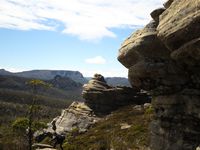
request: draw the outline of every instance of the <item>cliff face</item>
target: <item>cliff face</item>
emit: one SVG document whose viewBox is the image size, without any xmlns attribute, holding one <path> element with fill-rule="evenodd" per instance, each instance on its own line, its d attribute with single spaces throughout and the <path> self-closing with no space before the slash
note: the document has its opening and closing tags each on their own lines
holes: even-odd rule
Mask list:
<svg viewBox="0 0 200 150">
<path fill-rule="evenodd" d="M 132 85 L 144 90 L 148 91 L 153 95 L 152 103 L 155 109 L 155 118 L 151 125 L 151 150 L 191 150 L 196 148 L 200 143 L 200 92 L 200 12 L 200 0 L 169 0 L 164 4 L 164 8 L 155 9 L 151 14 L 153 20 L 142 29 L 132 34 L 129 38 L 125 40 L 120 49 L 118 59 L 123 65 L 129 69 L 129 80 Z"/>
</svg>

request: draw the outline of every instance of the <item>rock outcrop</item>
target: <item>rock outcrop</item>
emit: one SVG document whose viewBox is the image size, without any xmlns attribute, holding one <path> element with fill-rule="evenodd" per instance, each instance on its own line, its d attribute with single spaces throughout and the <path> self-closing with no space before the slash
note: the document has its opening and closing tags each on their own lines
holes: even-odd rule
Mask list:
<svg viewBox="0 0 200 150">
<path fill-rule="evenodd" d="M 92 110 L 86 105 L 82 102 L 73 102 L 69 107 L 62 111 L 61 115 L 53 119 L 54 120 L 50 123 L 48 125 L 47 129 L 43 129 L 43 131 L 37 131 L 34 136 L 37 142 L 38 141 L 39 142 L 43 140 L 46 136 L 52 136 L 55 132 L 59 135 L 65 135 L 68 133 L 74 132 L 74 130 L 79 133 L 83 133 L 87 131 L 90 127 L 100 120 L 100 118 L 96 116 Z"/>
<path fill-rule="evenodd" d="M 80 134 L 81 133 L 86 132 L 88 128 L 94 124 L 99 120 L 94 114 L 92 110 L 86 105 L 82 102 L 73 102 L 68 108 L 62 111 L 61 116 L 58 117 L 53 120 L 53 121 L 57 121 L 55 122 L 56 128 L 57 126 L 56 132 L 61 134 L 64 132 L 70 132 L 75 129 L 78 129 Z M 50 123 L 49 127 L 49 131 L 52 132 L 53 132 L 52 127 L 52 123 Z"/>
<path fill-rule="evenodd" d="M 34 135 L 36 142 L 40 142 L 47 136 L 51 137 L 55 134 L 62 136 L 68 133 L 73 133 L 75 131 L 79 133 L 83 133 L 85 132 L 100 120 L 101 120 L 103 116 L 108 114 L 120 107 L 125 106 L 131 104 L 143 104 L 150 101 L 149 97 L 146 93 L 142 93 L 138 90 L 128 87 L 112 87 L 107 84 L 103 76 L 98 74 L 95 74 L 94 78 L 88 82 L 90 83 L 84 85 L 83 88 L 84 89 L 82 94 L 85 99 L 85 103 L 83 102 L 74 102 L 67 108 L 62 111 L 61 115 L 53 119 L 52 123 L 49 123 L 47 128 L 41 131 L 37 131 Z"/>
<path fill-rule="evenodd" d="M 134 33 L 126 40 L 125 40 L 120 49 L 118 59 L 123 65 L 129 69 L 129 80 L 132 85 L 136 87 L 150 92 L 153 98 L 152 103 L 155 110 L 155 119 L 151 125 L 151 150 L 191 150 L 196 149 L 200 142 L 200 91 L 200 11 L 200 0 L 169 0 L 164 4 L 164 8 L 157 9 L 151 13 L 153 20 L 146 26 L 142 29 Z"/>
<path fill-rule="evenodd" d="M 86 104 L 93 110 L 95 114 L 99 115 L 103 115 L 111 113 L 112 111 L 124 106 L 131 104 L 143 104 L 150 101 L 150 99 L 147 95 L 146 93 L 141 93 L 139 89 L 138 91 L 135 87 L 134 89 L 129 87 L 112 87 L 107 84 L 103 76 L 99 74 L 95 74 L 94 76 L 88 83 L 83 86 L 83 90 L 82 94 Z"/>
</svg>

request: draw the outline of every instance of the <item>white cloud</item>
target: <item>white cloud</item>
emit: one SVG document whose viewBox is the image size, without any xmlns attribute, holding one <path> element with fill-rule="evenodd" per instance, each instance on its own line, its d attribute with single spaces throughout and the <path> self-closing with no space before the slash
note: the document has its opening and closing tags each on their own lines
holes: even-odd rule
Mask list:
<svg viewBox="0 0 200 150">
<path fill-rule="evenodd" d="M 89 69 L 81 69 L 80 71 L 84 76 L 85 77 L 93 77 L 93 75 L 97 73 L 103 75 L 105 77 L 126 77 L 127 79 L 128 75 L 128 70 L 126 68 L 123 68 L 119 69 L 95 69 L 97 70 L 93 69 L 95 70 Z"/>
<path fill-rule="evenodd" d="M 106 60 L 101 56 L 97 56 L 93 58 L 89 58 L 85 60 L 86 63 L 93 64 L 105 64 L 106 62 Z"/>
<path fill-rule="evenodd" d="M 154 9 L 161 6 L 161 4 L 166 0 L 0 0 L 0 28 L 7 28 L 23 30 L 29 30 L 33 29 L 42 30 L 57 30 L 58 27 L 63 27 L 62 33 L 78 36 L 79 38 L 88 40 L 95 39 L 99 39 L 106 36 L 109 37 L 117 37 L 110 29 L 114 28 L 118 28 L 126 26 L 128 27 L 145 25 L 150 19 L 149 13 Z"/>
<path fill-rule="evenodd" d="M 20 72 L 28 70 L 28 69 L 17 68 L 11 67 L 1 67 L 0 65 L 0 69 L 5 69 L 6 71 L 13 72 L 13 73 Z"/>
</svg>

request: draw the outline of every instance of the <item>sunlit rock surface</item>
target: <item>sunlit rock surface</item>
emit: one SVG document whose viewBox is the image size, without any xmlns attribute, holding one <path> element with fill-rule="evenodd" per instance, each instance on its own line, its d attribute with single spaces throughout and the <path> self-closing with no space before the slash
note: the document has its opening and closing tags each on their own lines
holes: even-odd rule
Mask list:
<svg viewBox="0 0 200 150">
<path fill-rule="evenodd" d="M 164 5 L 165 8 L 160 8 L 152 11 L 151 15 L 153 20 L 146 26 L 142 29 L 134 33 L 126 40 L 125 40 L 120 49 L 118 59 L 125 67 L 129 69 L 129 80 L 132 86 L 145 90 L 151 93 L 152 97 L 152 104 L 155 110 L 155 118 L 151 125 L 151 150 L 194 150 L 200 143 L 200 92 L 200 54 L 200 0 L 168 0 Z"/>
</svg>

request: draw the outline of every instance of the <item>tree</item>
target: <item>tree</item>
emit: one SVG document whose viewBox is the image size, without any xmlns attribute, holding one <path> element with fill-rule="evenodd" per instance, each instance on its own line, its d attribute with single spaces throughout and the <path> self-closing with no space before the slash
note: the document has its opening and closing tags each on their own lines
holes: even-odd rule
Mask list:
<svg viewBox="0 0 200 150">
<path fill-rule="evenodd" d="M 12 126 L 15 131 L 18 131 L 25 134 L 28 138 L 28 144 L 29 150 L 32 150 L 32 146 L 33 134 L 35 131 L 46 127 L 46 124 L 40 121 L 34 121 L 34 115 L 36 111 L 38 111 L 39 108 L 37 104 L 37 99 L 38 89 L 42 87 L 43 88 L 48 88 L 52 85 L 46 83 L 43 81 L 35 79 L 36 80 L 31 80 L 28 82 L 26 84 L 31 87 L 32 93 L 32 100 L 30 105 L 29 106 L 28 112 L 28 116 L 24 118 L 18 118 L 13 122 Z"/>
<path fill-rule="evenodd" d="M 31 138 L 28 135 L 28 130 L 26 129 L 29 129 L 29 122 L 28 118 L 24 117 L 22 118 L 18 118 L 12 123 L 12 127 L 15 132 L 20 136 L 20 140 L 22 136 L 22 140 L 23 140 Z M 47 127 L 46 123 L 39 121 L 33 121 L 32 124 L 31 131 L 34 132 L 36 131 Z M 27 144 L 24 143 L 24 145 L 28 145 Z M 27 146 L 29 146 L 30 149 L 30 145 Z M 29 142 L 28 144 L 30 144 Z M 32 145 L 32 142 L 31 143 Z"/>
<path fill-rule="evenodd" d="M 32 104 L 30 106 L 28 116 L 28 136 L 29 150 L 32 150 L 32 145 L 33 131 L 32 126 L 33 120 L 33 116 L 34 112 L 33 112 L 36 105 L 38 90 L 39 87 L 43 87 L 47 88 L 51 86 L 43 81 L 36 79 L 34 80 L 29 80 L 31 81 L 27 82 L 27 85 L 31 86 L 32 92 L 33 93 L 32 100 Z"/>
</svg>

